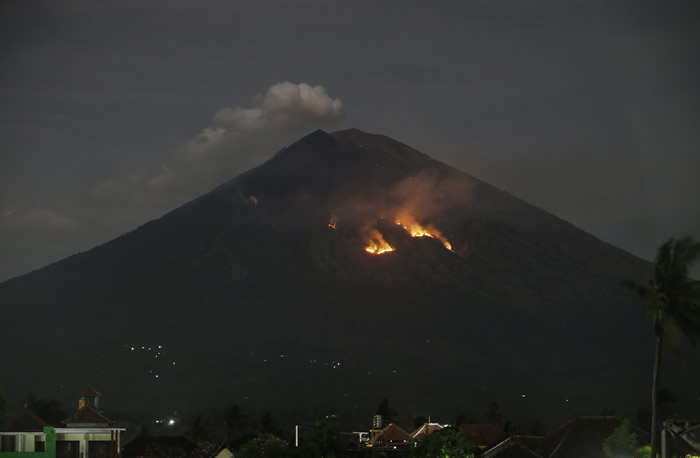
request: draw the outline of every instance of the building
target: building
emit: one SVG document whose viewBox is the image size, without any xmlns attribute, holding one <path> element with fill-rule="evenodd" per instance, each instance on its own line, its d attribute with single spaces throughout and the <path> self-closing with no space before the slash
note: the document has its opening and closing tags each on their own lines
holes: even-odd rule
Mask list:
<svg viewBox="0 0 700 458">
<path fill-rule="evenodd" d="M 433 423 L 429 422 L 425 423 L 411 433 L 411 436 L 413 440 L 420 439 L 431 434 L 436 431 L 442 430 L 444 427 L 438 423 Z"/>
<path fill-rule="evenodd" d="M 121 458 L 122 438 L 125 428 L 114 427 L 114 422 L 106 417 L 98 410 L 100 393 L 92 387 L 88 387 L 81 395 L 78 405 L 78 410 L 70 417 L 63 421 L 65 427 L 58 427 L 54 428 L 56 435 L 56 458 Z M 0 452 L 44 452 L 46 448 L 46 435 L 43 428 L 49 426 L 46 422 L 29 409 L 25 408 L 7 420 L 0 428 Z"/>
<path fill-rule="evenodd" d="M 490 424 L 462 424 L 460 427 L 466 440 L 471 442 L 482 449 L 487 449 L 506 439 L 507 435 L 501 428 Z"/>
<path fill-rule="evenodd" d="M 45 451 L 46 437 L 44 433 L 44 428 L 49 426 L 46 422 L 29 409 L 25 408 L 5 421 L 0 427 L 0 452 L 40 452 Z"/>
</svg>

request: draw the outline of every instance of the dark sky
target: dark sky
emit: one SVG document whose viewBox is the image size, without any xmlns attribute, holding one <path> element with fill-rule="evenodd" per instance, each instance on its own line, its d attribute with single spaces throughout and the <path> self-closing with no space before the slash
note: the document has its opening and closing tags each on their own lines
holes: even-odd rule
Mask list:
<svg viewBox="0 0 700 458">
<path fill-rule="evenodd" d="M 276 150 L 315 128 L 334 130 L 351 126 L 393 137 L 547 210 L 606 241 L 649 259 L 665 238 L 690 234 L 700 238 L 700 93 L 700 7 L 696 1 L 498 1 L 209 1 L 2 1 L 0 9 L 0 281 L 102 243 L 184 203 L 271 156 Z"/>
</svg>

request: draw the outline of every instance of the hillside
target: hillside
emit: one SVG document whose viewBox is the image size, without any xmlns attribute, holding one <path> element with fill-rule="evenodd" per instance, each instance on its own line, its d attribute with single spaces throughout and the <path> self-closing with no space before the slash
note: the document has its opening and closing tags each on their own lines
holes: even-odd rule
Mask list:
<svg viewBox="0 0 700 458">
<path fill-rule="evenodd" d="M 0 305 L 3 309 L 1 358 L 12 373 L 3 371 L 0 383 L 9 394 L 33 391 L 57 393 L 91 383 L 124 405 L 163 407 L 217 402 L 223 396 L 260 405 L 328 405 L 349 407 L 388 396 L 413 407 L 484 404 L 486 399 L 501 399 L 518 409 L 545 408 L 553 413 L 646 400 L 652 353 L 651 332 L 635 297 L 619 286 L 621 280 L 645 278 L 649 264 L 607 244 L 548 213 L 392 139 L 351 129 L 328 134 L 320 130 L 279 151 L 272 159 L 179 208 L 112 241 L 0 285 Z M 367 252 L 366 247 L 384 243 L 393 250 L 378 254 Z M 433 236 L 411 237 L 413 225 Z M 530 397 L 514 406 L 524 392 Z"/>
</svg>

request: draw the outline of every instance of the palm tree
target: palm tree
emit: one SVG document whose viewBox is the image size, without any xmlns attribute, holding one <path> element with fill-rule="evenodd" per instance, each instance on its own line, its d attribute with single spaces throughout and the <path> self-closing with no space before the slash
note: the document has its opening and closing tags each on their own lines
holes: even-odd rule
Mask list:
<svg viewBox="0 0 700 458">
<path fill-rule="evenodd" d="M 656 341 L 652 389 L 651 448 L 651 456 L 655 458 L 658 451 L 658 433 L 657 404 L 662 347 L 664 339 L 677 357 L 684 335 L 693 346 L 696 337 L 700 336 L 700 281 L 694 280 L 688 277 L 688 268 L 700 258 L 700 242 L 695 242 L 690 236 L 678 240 L 671 238 L 659 247 L 654 263 L 654 270 L 652 278 L 648 280 L 647 285 L 641 285 L 627 280 L 624 284 L 634 290 L 646 302 L 645 313 L 653 318 L 653 328 Z"/>
</svg>

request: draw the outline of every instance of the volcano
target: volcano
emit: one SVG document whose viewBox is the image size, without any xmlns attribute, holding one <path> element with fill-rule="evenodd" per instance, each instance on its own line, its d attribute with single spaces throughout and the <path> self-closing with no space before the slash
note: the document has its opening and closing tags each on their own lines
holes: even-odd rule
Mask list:
<svg viewBox="0 0 700 458">
<path fill-rule="evenodd" d="M 498 400 L 507 408 L 570 414 L 621 404 L 645 405 L 651 371 L 652 333 L 637 299 L 619 285 L 622 280 L 646 278 L 650 264 L 601 241 L 557 217 L 390 138 L 352 129 L 330 133 L 318 130 L 276 153 L 272 159 L 169 213 L 111 241 L 0 285 L 2 331 L 0 387 L 10 396 L 33 391 L 71 399 L 75 390 L 91 382 L 121 405 L 154 408 L 215 404 L 223 399 L 265 407 L 319 405 L 348 408 L 374 406 L 381 397 L 414 409 L 482 409 L 487 400 Z"/>
</svg>

